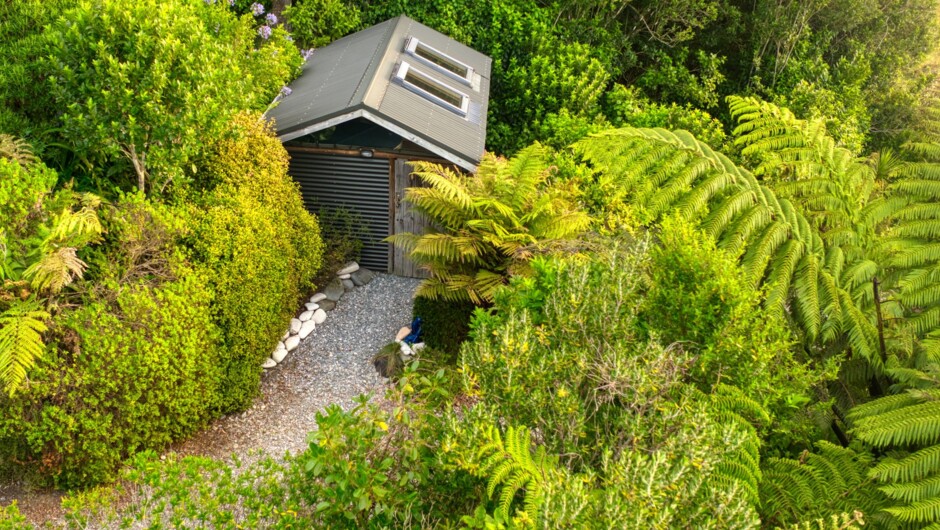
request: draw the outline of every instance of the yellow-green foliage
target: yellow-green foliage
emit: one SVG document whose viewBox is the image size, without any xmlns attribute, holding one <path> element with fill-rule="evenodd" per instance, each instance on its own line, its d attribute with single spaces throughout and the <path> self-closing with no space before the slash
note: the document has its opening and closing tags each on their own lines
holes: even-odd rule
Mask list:
<svg viewBox="0 0 940 530">
<path fill-rule="evenodd" d="M 181 269 L 182 279 L 156 287 L 140 284 L 122 286 L 116 291 L 99 288 L 100 295 L 87 300 L 85 305 L 58 317 L 56 348 L 52 348 L 30 373 L 31 383 L 9 399 L 0 398 L 0 461 L 18 463 L 31 473 L 44 474 L 62 487 L 90 484 L 111 478 L 126 457 L 147 448 L 161 448 L 194 432 L 212 417 L 224 388 L 220 387 L 219 350 L 215 347 L 218 333 L 210 320 L 210 293 L 203 277 Z"/>
<path fill-rule="evenodd" d="M 45 195 L 49 194 L 57 179 L 56 173 L 40 163 L 24 166 L 11 159 L 0 157 L 0 237 L 5 233 L 9 237 L 16 235 L 23 235 L 31 218 L 39 215 L 39 208 Z"/>
<path fill-rule="evenodd" d="M 42 355 L 44 347 L 40 334 L 46 331 L 47 327 L 44 321 L 50 317 L 48 313 L 42 310 L 34 298 L 26 301 L 14 301 L 9 309 L 0 313 L 0 383 L 5 391 L 11 396 L 26 378 L 27 372 Z"/>
<path fill-rule="evenodd" d="M 233 121 L 233 137 L 220 142 L 205 168 L 217 183 L 194 212 L 193 256 L 208 278 L 214 292 L 213 319 L 222 332 L 221 359 L 226 391 L 221 406 L 225 412 L 247 407 L 257 390 L 260 380 L 260 363 L 271 352 L 303 296 L 312 288 L 311 281 L 321 265 L 322 247 L 318 221 L 304 209 L 298 187 L 287 174 L 288 155 L 268 126 L 256 115 L 242 114 Z"/>
</svg>

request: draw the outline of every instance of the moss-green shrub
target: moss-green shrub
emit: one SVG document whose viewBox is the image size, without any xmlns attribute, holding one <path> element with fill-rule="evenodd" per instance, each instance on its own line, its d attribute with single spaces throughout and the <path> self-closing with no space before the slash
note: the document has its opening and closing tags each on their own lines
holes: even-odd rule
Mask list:
<svg viewBox="0 0 940 530">
<path fill-rule="evenodd" d="M 255 115 L 242 114 L 234 120 L 231 138 L 221 141 L 205 166 L 216 186 L 201 198 L 201 204 L 190 211 L 195 228 L 191 236 L 192 255 L 198 268 L 207 275 L 214 294 L 212 317 L 222 334 L 220 359 L 225 391 L 220 404 L 223 413 L 248 407 L 259 387 L 262 361 L 271 352 L 304 295 L 312 289 L 312 281 L 321 264 L 322 244 L 317 220 L 305 210 L 297 186 L 287 174 L 288 155 L 269 127 Z"/>
<path fill-rule="evenodd" d="M 422 317 L 422 340 L 430 347 L 439 351 L 442 360 L 452 364 L 456 362 L 461 343 L 468 338 L 470 320 L 476 306 L 469 302 L 457 302 L 442 300 L 436 300 L 420 296 L 415 298 L 413 309 L 413 317 Z"/>
<path fill-rule="evenodd" d="M 30 376 L 30 380 L 14 398 L 0 398 L 0 461 L 16 462 L 33 473 L 41 473 L 60 486 L 75 486 L 99 482 L 112 476 L 126 457 L 144 449 L 161 448 L 194 432 L 214 414 L 221 389 L 216 343 L 219 335 L 210 318 L 211 294 L 203 277 L 188 270 L 178 280 L 154 287 L 143 282 L 133 285 L 101 285 L 84 305 L 63 314 L 56 320 L 55 342 Z"/>
</svg>

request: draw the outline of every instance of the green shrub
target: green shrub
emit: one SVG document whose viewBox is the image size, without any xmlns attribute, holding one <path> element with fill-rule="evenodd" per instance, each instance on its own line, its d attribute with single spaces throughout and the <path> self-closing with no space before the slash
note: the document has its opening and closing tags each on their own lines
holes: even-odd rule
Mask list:
<svg viewBox="0 0 940 530">
<path fill-rule="evenodd" d="M 61 487 L 92 484 L 111 478 L 126 457 L 144 449 L 161 448 L 193 433 L 215 414 L 221 391 L 217 343 L 218 333 L 210 319 L 211 294 L 204 278 L 186 270 L 179 280 L 155 287 L 142 283 L 134 285 L 101 285 L 85 304 L 60 316 L 56 323 L 55 343 L 30 374 L 30 380 L 13 399 L 0 398 L 0 461 L 19 463 L 31 473 L 45 474 Z"/>
<path fill-rule="evenodd" d="M 43 197 L 50 193 L 57 180 L 57 174 L 41 163 L 24 166 L 15 161 L 0 157 L 0 237 L 5 233 L 7 237 L 20 236 L 25 236 L 30 219 L 38 216 Z"/>
<path fill-rule="evenodd" d="M 26 518 L 20 514 L 17 503 L 14 499 L 12 503 L 4 507 L 0 508 L 0 530 L 24 530 L 34 528 L 28 522 Z"/>
<path fill-rule="evenodd" d="M 468 302 L 456 302 L 419 296 L 414 299 L 413 317 L 420 317 L 422 321 L 422 340 L 429 347 L 439 350 L 442 356 L 442 361 L 455 365 L 461 344 L 468 338 L 470 321 L 476 306 Z"/>
<path fill-rule="evenodd" d="M 322 245 L 317 219 L 305 210 L 297 186 L 287 174 L 287 154 L 268 126 L 256 116 L 245 114 L 235 118 L 232 137 L 219 142 L 205 169 L 218 185 L 199 199 L 201 204 L 190 211 L 195 227 L 190 237 L 193 259 L 209 280 L 213 292 L 212 317 L 222 334 L 220 359 L 225 392 L 220 404 L 223 412 L 239 410 L 248 406 L 259 389 L 262 360 L 270 354 L 304 296 L 312 289 L 312 281 L 321 265 Z"/>
<path fill-rule="evenodd" d="M 135 520 L 142 528 L 303 528 L 304 514 L 309 508 L 299 505 L 288 497 L 285 478 L 288 466 L 267 456 L 228 463 L 204 457 L 169 455 L 159 459 L 153 451 L 136 456 L 122 475 L 122 482 L 114 487 L 102 487 L 83 491 L 62 501 L 66 514 L 66 529 L 119 527 L 122 521 Z"/>
<path fill-rule="evenodd" d="M 347 4 L 340 0 L 303 0 L 293 5 L 288 6 L 284 12 L 284 16 L 291 26 L 291 33 L 300 48 L 317 48 L 322 47 L 360 27 L 360 11 L 356 6 Z"/>
</svg>

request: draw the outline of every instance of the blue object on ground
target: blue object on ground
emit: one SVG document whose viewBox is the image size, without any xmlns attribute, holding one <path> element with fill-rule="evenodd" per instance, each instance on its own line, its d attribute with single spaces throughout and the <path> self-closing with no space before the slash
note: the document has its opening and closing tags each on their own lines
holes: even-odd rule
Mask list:
<svg viewBox="0 0 940 530">
<path fill-rule="evenodd" d="M 421 327 L 422 321 L 421 317 L 415 317 L 411 325 L 411 333 L 404 338 L 403 341 L 409 344 L 414 344 L 420 342 L 420 339 L 422 331 Z"/>
</svg>

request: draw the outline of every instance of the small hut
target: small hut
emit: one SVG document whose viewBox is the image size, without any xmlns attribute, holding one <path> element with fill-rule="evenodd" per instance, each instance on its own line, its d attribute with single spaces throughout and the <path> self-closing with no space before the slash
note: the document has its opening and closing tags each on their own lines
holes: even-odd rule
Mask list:
<svg viewBox="0 0 940 530">
<path fill-rule="evenodd" d="M 299 183 L 307 208 L 317 214 L 333 208 L 354 213 L 364 223 L 362 264 L 370 268 L 405 276 L 419 276 L 414 264 L 381 239 L 398 232 L 422 232 L 427 222 L 402 202 L 405 188 L 422 185 L 412 174 L 409 161 L 426 160 L 454 166 L 473 173 L 483 154 L 492 59 L 407 17 L 400 16 L 340 39 L 313 53 L 304 66 L 302 74 L 290 87 L 292 91 L 268 114 L 291 157 L 289 174 Z"/>
</svg>

